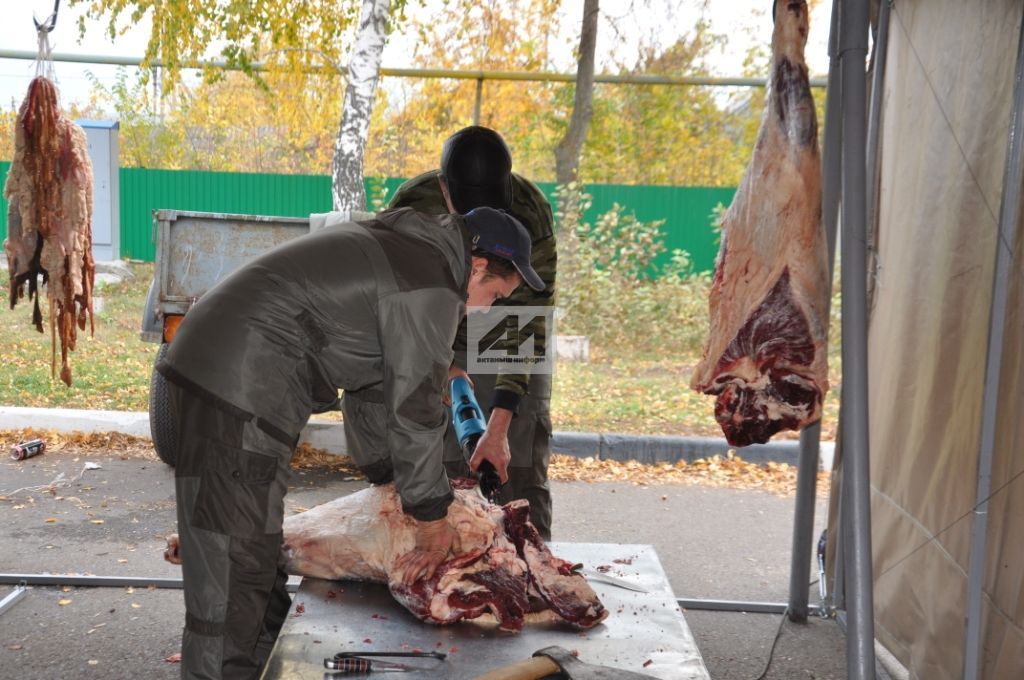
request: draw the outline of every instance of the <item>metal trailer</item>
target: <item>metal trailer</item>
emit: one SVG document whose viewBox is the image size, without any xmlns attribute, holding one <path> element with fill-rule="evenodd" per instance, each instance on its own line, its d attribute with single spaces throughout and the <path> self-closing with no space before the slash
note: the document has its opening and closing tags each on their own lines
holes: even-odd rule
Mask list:
<svg viewBox="0 0 1024 680">
<path fill-rule="evenodd" d="M 178 326 L 191 307 L 207 290 L 241 266 L 284 242 L 310 232 L 310 219 L 302 218 L 168 210 L 158 210 L 153 212 L 156 244 L 156 266 L 142 318 L 140 336 L 143 341 L 160 343 L 155 362 L 164 356 Z M 169 465 L 175 465 L 175 435 L 170 413 L 167 389 L 164 377 L 154 370 L 150 380 L 149 414 L 152 439 L 158 456 Z M 369 219 L 373 213 L 354 213 L 353 219 Z"/>
</svg>

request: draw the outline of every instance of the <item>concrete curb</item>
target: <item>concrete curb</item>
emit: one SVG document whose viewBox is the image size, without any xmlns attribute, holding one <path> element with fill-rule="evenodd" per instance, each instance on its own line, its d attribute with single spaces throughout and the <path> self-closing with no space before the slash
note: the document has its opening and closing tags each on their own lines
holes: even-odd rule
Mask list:
<svg viewBox="0 0 1024 680">
<path fill-rule="evenodd" d="M 723 438 L 660 436 L 606 433 L 554 432 L 551 444 L 553 452 L 572 456 L 621 461 L 634 460 L 646 464 L 684 460 L 688 462 L 717 455 L 725 456 L 732 448 Z M 52 429 L 64 432 L 118 432 L 144 438 L 150 438 L 148 412 L 136 412 L 35 408 L 0 406 L 0 429 L 20 429 L 25 428 Z M 330 420 L 311 420 L 302 433 L 299 441 L 334 454 L 345 455 L 347 451 L 342 422 Z M 798 461 L 799 443 L 793 439 L 746 447 L 737 451 L 744 461 L 755 463 L 776 462 L 795 465 Z M 819 469 L 831 469 L 835 443 L 822 441 Z"/>
<path fill-rule="evenodd" d="M 622 461 L 633 460 L 647 464 L 665 462 L 673 463 L 682 460 L 688 462 L 717 455 L 725 456 L 732 449 L 745 461 L 753 463 L 776 462 L 797 465 L 799 458 L 799 442 L 795 440 L 784 440 L 752 445 L 739 449 L 728 444 L 724 439 L 705 437 L 660 436 L 604 433 L 554 432 L 552 439 L 552 451 L 579 457 L 592 456 L 596 458 Z M 819 469 L 831 469 L 834 452 L 834 442 L 822 441 Z"/>
</svg>

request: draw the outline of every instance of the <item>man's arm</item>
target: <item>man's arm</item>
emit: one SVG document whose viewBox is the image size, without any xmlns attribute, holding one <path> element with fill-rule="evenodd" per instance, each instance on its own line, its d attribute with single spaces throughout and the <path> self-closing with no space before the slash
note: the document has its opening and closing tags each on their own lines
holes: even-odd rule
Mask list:
<svg viewBox="0 0 1024 680">
<path fill-rule="evenodd" d="M 503 304 L 513 306 L 549 307 L 555 305 L 555 292 L 557 261 L 557 251 L 551 207 L 544 195 L 533 183 L 517 175 L 515 177 L 513 212 L 530 232 L 532 240 L 531 263 L 544 282 L 545 289 L 537 292 L 525 285 L 520 286 Z M 521 398 L 529 391 L 530 375 L 503 371 L 497 379 L 491 409 L 504 409 L 515 412 Z M 536 328 L 534 337 L 535 347 L 541 352 L 547 352 L 547 328 Z"/>
<path fill-rule="evenodd" d="M 452 358 L 451 343 L 461 306 L 454 291 L 444 288 L 427 288 L 396 293 L 382 298 L 379 304 L 379 328 L 383 357 L 383 386 L 387 418 L 386 442 L 393 462 L 396 487 L 401 498 L 404 512 L 421 521 L 434 520 L 445 516 L 447 507 L 453 497 L 442 463 L 442 441 L 447 422 L 442 401 L 442 392 Z"/>
<path fill-rule="evenodd" d="M 442 463 L 443 436 L 447 423 L 442 402 L 442 392 L 451 362 L 453 333 L 462 310 L 456 292 L 443 288 L 428 288 L 392 294 L 381 299 L 379 305 L 379 329 L 383 358 L 383 386 L 387 418 L 386 443 L 392 459 L 395 482 L 404 513 L 416 520 L 416 542 L 413 550 L 399 557 L 395 564 L 405 585 L 410 585 L 421 578 L 429 578 L 457 544 L 457 537 L 446 519 L 448 508 L 454 497 Z"/>
</svg>

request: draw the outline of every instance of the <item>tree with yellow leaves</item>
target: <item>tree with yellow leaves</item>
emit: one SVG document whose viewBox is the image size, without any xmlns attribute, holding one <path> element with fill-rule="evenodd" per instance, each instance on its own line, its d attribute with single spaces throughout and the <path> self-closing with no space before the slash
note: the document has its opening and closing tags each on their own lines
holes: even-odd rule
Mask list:
<svg viewBox="0 0 1024 680">
<path fill-rule="evenodd" d="M 78 25 L 84 35 L 86 18 L 107 20 L 107 31 L 112 39 L 147 16 L 153 25 L 144 57 L 144 68 L 158 64 L 167 72 L 163 91 L 169 94 L 180 81 L 182 70 L 199 64 L 213 44 L 224 43 L 220 51 L 227 64 L 253 77 L 265 89 L 269 89 L 268 77 L 256 68 L 263 61 L 288 74 L 298 74 L 326 67 L 340 73 L 342 55 L 349 55 L 344 105 L 334 145 L 332 194 L 335 210 L 366 209 L 362 178 L 363 156 L 380 67 L 380 61 L 392 7 L 391 0 L 350 0 L 328 3 L 317 0 L 251 0 L 242 3 L 229 0 L 70 0 L 71 4 L 86 4 L 87 11 Z M 207 67 L 205 74 L 209 83 L 223 78 L 223 74 Z M 405 0 L 396 0 L 395 9 L 400 13 Z"/>
</svg>

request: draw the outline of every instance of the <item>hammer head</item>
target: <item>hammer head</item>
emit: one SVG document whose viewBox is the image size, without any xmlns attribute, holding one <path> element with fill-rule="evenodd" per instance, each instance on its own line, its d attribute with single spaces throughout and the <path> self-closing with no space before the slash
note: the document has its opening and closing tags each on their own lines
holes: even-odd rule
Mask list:
<svg viewBox="0 0 1024 680">
<path fill-rule="evenodd" d="M 537 651 L 532 656 L 544 656 L 550 659 L 559 666 L 561 673 L 570 680 L 656 680 L 653 676 L 609 667 L 589 664 L 582 661 L 575 657 L 565 648 L 558 646 L 551 646 Z"/>
</svg>

